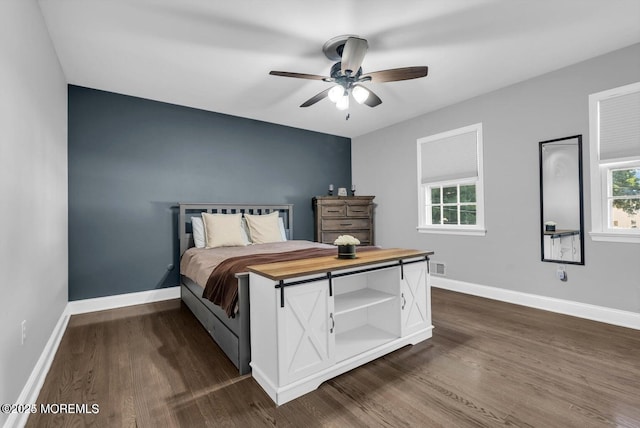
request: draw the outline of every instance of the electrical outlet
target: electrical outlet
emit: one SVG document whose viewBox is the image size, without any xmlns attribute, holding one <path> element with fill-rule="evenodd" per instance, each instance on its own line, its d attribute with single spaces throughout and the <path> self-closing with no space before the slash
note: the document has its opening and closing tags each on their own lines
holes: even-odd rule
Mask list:
<svg viewBox="0 0 640 428">
<path fill-rule="evenodd" d="M 21 345 L 25 345 L 24 344 L 27 338 L 27 321 L 25 320 L 23 320 L 21 324 Z"/>
<path fill-rule="evenodd" d="M 557 280 L 558 279 L 562 281 L 565 282 L 567 281 L 567 274 L 564 265 L 558 265 L 556 273 Z"/>
</svg>

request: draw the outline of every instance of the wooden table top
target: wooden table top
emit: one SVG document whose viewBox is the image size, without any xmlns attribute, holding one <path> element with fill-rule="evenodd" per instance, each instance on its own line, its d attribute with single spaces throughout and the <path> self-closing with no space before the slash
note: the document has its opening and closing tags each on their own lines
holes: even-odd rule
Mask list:
<svg viewBox="0 0 640 428">
<path fill-rule="evenodd" d="M 339 270 L 404 259 L 408 259 L 428 256 L 435 253 L 431 251 L 417 250 L 396 248 L 366 251 L 357 254 L 357 259 L 339 259 L 335 256 L 316 257 L 307 259 L 279 262 L 248 266 L 247 270 L 276 281 L 302 276 Z"/>
</svg>

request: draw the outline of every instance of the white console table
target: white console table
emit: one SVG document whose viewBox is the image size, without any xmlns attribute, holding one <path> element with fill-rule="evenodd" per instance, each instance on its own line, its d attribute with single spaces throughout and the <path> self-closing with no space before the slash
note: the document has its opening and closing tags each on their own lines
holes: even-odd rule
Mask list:
<svg viewBox="0 0 640 428">
<path fill-rule="evenodd" d="M 432 333 L 428 257 L 434 252 L 399 249 L 386 249 L 360 252 L 357 259 L 341 260 L 334 256 L 250 266 L 250 312 L 252 375 L 276 404 L 280 405 L 318 388 L 320 383 L 409 344 L 415 344 L 431 337 Z"/>
</svg>

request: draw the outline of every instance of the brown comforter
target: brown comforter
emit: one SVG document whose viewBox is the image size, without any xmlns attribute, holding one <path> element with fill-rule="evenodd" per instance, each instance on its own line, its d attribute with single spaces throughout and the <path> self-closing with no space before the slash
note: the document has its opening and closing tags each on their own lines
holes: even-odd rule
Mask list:
<svg viewBox="0 0 640 428">
<path fill-rule="evenodd" d="M 236 275 L 237 273 L 246 272 L 247 266 L 275 262 L 297 260 L 308 258 L 335 255 L 337 251 L 336 247 L 331 248 L 310 248 L 284 252 L 246 255 L 228 258 L 220 263 L 211 273 L 208 280 L 202 297 L 207 299 L 218 305 L 226 312 L 229 317 L 234 317 L 238 298 L 238 285 Z M 359 251 L 377 248 L 378 247 L 360 247 Z"/>
</svg>

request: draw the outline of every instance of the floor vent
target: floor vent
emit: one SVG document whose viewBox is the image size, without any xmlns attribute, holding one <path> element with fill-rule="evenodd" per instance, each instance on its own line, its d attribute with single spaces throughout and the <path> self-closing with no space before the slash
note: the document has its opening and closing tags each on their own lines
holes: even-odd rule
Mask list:
<svg viewBox="0 0 640 428">
<path fill-rule="evenodd" d="M 430 273 L 433 275 L 442 276 L 446 276 L 446 266 L 443 262 L 430 261 Z"/>
</svg>

